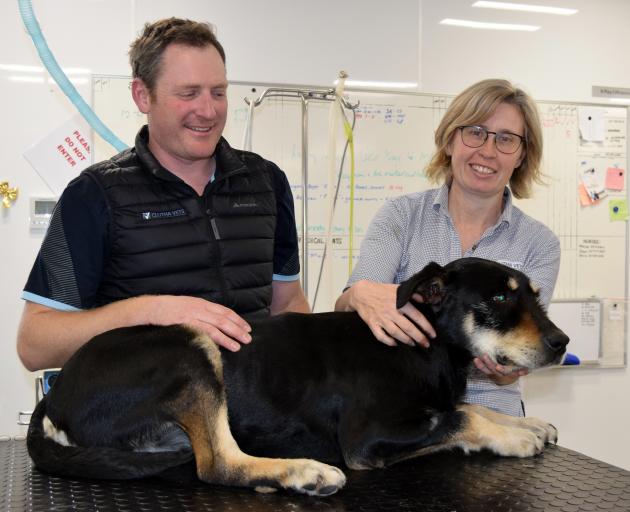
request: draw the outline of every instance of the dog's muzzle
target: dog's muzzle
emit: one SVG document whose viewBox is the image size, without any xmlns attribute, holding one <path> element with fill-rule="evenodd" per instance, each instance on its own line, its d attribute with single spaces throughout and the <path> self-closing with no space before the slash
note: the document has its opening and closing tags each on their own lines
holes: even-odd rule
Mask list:
<svg viewBox="0 0 630 512">
<path fill-rule="evenodd" d="M 544 335 L 543 340 L 545 347 L 555 355 L 554 360 L 558 363 L 562 360 L 566 352 L 566 347 L 569 342 L 569 337 L 565 333 L 558 329 L 555 329 Z"/>
</svg>

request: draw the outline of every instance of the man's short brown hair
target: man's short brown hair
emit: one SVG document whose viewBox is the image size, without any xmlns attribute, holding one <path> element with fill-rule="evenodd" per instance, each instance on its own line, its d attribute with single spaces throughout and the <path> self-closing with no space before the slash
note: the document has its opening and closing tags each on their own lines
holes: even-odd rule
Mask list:
<svg viewBox="0 0 630 512">
<path fill-rule="evenodd" d="M 145 84 L 149 91 L 153 91 L 161 69 L 161 59 L 166 48 L 172 44 L 178 44 L 200 48 L 212 46 L 217 50 L 225 65 L 225 51 L 217 39 L 213 29 L 208 23 L 198 22 L 173 17 L 146 24 L 141 34 L 130 46 L 129 55 L 133 78 L 138 78 Z"/>
</svg>

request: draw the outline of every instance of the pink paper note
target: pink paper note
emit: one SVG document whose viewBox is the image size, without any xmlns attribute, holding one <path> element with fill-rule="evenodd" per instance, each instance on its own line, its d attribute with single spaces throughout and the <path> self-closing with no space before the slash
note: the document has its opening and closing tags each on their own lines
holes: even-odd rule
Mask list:
<svg viewBox="0 0 630 512">
<path fill-rule="evenodd" d="M 625 170 L 618 168 L 608 168 L 606 173 L 605 188 L 612 190 L 624 190 L 624 184 Z"/>
</svg>

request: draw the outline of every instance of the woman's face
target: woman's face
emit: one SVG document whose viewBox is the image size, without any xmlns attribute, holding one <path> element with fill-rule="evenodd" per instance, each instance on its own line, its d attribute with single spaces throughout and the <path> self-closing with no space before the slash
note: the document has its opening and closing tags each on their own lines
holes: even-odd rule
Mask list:
<svg viewBox="0 0 630 512">
<path fill-rule="evenodd" d="M 519 166 L 525 154 L 524 142 L 513 154 L 506 154 L 498 151 L 495 142 L 495 135 L 489 134 L 487 140 L 480 147 L 474 148 L 465 145 L 462 138 L 462 130 L 458 129 L 453 134 L 451 141 L 447 148 L 447 152 L 451 157 L 451 167 L 453 178 L 451 186 L 467 195 L 486 197 L 502 196 L 504 188 L 508 183 L 515 168 Z M 478 125 L 492 132 L 508 132 L 525 137 L 525 126 L 523 117 L 518 107 L 507 103 L 501 103 L 492 115 Z"/>
</svg>

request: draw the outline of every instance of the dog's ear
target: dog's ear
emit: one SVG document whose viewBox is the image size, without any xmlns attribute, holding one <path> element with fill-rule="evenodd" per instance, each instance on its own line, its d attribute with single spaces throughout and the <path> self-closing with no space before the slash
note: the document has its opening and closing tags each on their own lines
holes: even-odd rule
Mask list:
<svg viewBox="0 0 630 512">
<path fill-rule="evenodd" d="M 432 261 L 418 273 L 400 284 L 397 290 L 397 302 L 396 307 L 401 308 L 412 299 L 413 294 L 417 293 L 421 295 L 424 303 L 430 304 L 438 307 L 445 295 L 444 278 L 445 273 L 443 267 Z"/>
</svg>

